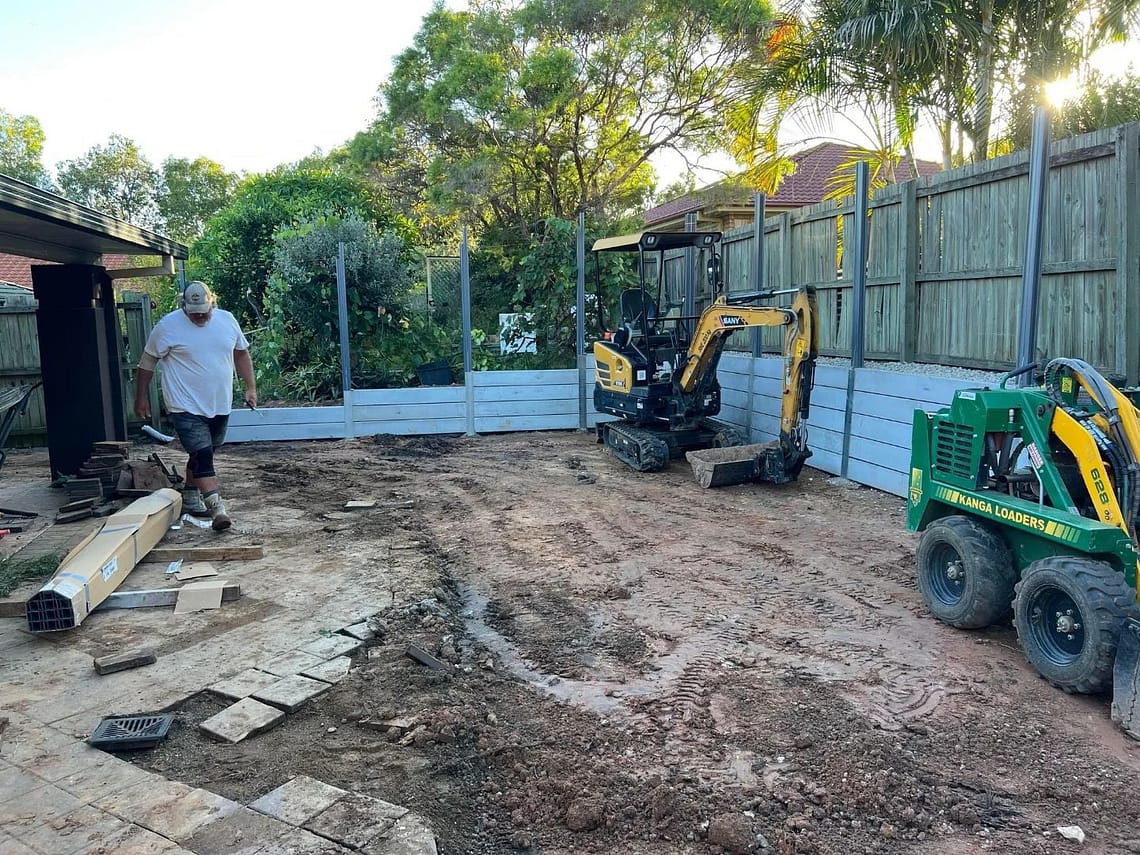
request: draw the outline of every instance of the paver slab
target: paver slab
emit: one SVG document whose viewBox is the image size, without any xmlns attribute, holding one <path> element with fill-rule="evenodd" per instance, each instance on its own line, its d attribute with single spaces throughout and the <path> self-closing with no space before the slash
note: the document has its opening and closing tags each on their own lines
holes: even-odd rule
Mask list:
<svg viewBox="0 0 1140 855">
<path fill-rule="evenodd" d="M 41 757 L 31 768 L 37 776 L 49 782 L 54 782 L 83 771 L 98 769 L 105 765 L 110 765 L 116 758 L 101 750 L 80 741 L 73 741 L 68 745 Z"/>
<path fill-rule="evenodd" d="M 255 692 L 276 682 L 280 679 L 278 675 L 252 668 L 207 687 L 209 691 L 236 701 L 249 696 Z"/>
<path fill-rule="evenodd" d="M 407 809 L 393 804 L 356 793 L 350 793 L 304 824 L 307 829 L 349 847 L 358 849 L 388 831 L 396 821 L 408 813 Z"/>
<path fill-rule="evenodd" d="M 374 638 L 375 634 L 367 620 L 364 620 L 345 627 L 339 631 L 361 641 L 367 641 Z"/>
<path fill-rule="evenodd" d="M 352 662 L 348 656 L 339 656 L 301 672 L 301 676 L 331 684 L 337 683 L 349 673 Z"/>
<path fill-rule="evenodd" d="M 396 821 L 394 825 L 383 834 L 366 845 L 360 850 L 366 855 L 439 855 L 434 834 L 428 824 L 417 814 L 409 812 Z"/>
<path fill-rule="evenodd" d="M 39 788 L 45 784 L 43 780 L 22 769 L 17 766 L 13 766 L 0 777 L 0 805 L 17 798 L 32 790 Z"/>
<path fill-rule="evenodd" d="M 287 712 L 294 712 L 309 700 L 329 689 L 330 684 L 299 675 L 293 675 L 281 679 L 273 684 L 252 694 L 251 698 L 266 704 L 270 704 Z"/>
<path fill-rule="evenodd" d="M 292 826 L 246 808 L 242 808 L 237 811 L 199 828 L 193 836 L 183 842 L 184 846 L 192 851 L 212 855 L 254 855 L 258 853 L 276 852 L 275 842 L 286 833 L 292 830 Z"/>
<path fill-rule="evenodd" d="M 0 832 L 0 851 L 7 855 L 42 855 L 35 850 L 30 848 L 15 838 Z"/>
<path fill-rule="evenodd" d="M 348 655 L 354 652 L 362 646 L 363 642 L 359 639 L 344 635 L 332 634 L 317 639 L 298 648 L 303 652 L 318 656 L 323 660 L 329 659 L 337 656 Z"/>
<path fill-rule="evenodd" d="M 133 818 L 136 824 L 181 844 L 191 837 L 200 828 L 236 812 L 241 808 L 239 804 L 214 793 L 201 789 L 194 789 L 180 799 L 155 805 Z"/>
<path fill-rule="evenodd" d="M 71 795 L 50 784 L 46 784 L 0 804 L 0 826 L 9 834 L 21 838 L 24 832 L 44 823 L 65 815 L 81 807 L 83 803 Z"/>
<path fill-rule="evenodd" d="M 302 829 L 296 829 L 278 840 L 274 845 L 273 849 L 268 851 L 264 851 L 258 855 L 269 855 L 269 851 L 276 855 L 344 855 L 353 851 L 338 844 Z"/>
<path fill-rule="evenodd" d="M 173 841 L 137 825 L 128 824 L 124 829 L 111 835 L 107 841 L 101 844 L 104 852 L 116 855 L 181 855 L 188 852 Z"/>
<path fill-rule="evenodd" d="M 76 855 L 102 851 L 109 852 L 117 851 L 107 846 L 108 841 L 121 834 L 129 825 L 116 817 L 99 809 L 85 805 L 65 815 L 41 824 L 21 835 L 21 841 L 38 851 L 58 855 Z M 0 843 L 0 851 L 7 851 Z"/>
<path fill-rule="evenodd" d="M 266 705 L 252 698 L 243 698 L 224 710 L 201 723 L 198 727 L 207 735 L 225 742 L 237 743 L 252 735 L 268 730 L 280 722 L 284 717 L 284 713 L 275 707 Z"/>
<path fill-rule="evenodd" d="M 280 677 L 290 676 L 298 673 L 321 662 L 330 657 L 326 656 L 319 656 L 298 650 L 294 650 L 273 659 L 257 666 L 259 670 L 265 671 Z"/>
<path fill-rule="evenodd" d="M 105 793 L 91 800 L 90 805 L 108 812 L 130 823 L 135 824 L 135 817 L 145 813 L 157 805 L 182 799 L 190 793 L 192 788 L 182 783 L 154 776 L 114 793 Z"/>
<path fill-rule="evenodd" d="M 296 826 L 302 825 L 332 805 L 342 797 L 348 795 L 346 791 L 305 775 L 301 774 L 249 804 L 252 809 L 268 816 Z"/>
<path fill-rule="evenodd" d="M 98 763 L 94 763 L 55 781 L 55 785 L 85 802 L 89 802 L 101 796 L 122 791 L 129 787 L 148 780 L 156 782 L 164 779 L 130 763 L 105 753 L 105 761 Z"/>
</svg>

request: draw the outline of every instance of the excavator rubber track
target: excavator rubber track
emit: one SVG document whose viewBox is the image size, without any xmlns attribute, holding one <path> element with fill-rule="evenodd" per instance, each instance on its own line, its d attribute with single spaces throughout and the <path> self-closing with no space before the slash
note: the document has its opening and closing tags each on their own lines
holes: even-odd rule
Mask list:
<svg viewBox="0 0 1140 855">
<path fill-rule="evenodd" d="M 668 467 L 670 460 L 670 449 L 668 443 L 655 432 L 626 424 L 606 423 L 602 426 L 602 438 L 604 443 L 616 457 L 636 471 L 645 472 L 654 472 L 663 470 Z"/>
</svg>

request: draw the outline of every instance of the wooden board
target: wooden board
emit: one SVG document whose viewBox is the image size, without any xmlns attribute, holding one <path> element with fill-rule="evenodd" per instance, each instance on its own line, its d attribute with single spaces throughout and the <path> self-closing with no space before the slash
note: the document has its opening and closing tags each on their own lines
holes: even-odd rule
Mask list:
<svg viewBox="0 0 1140 855">
<path fill-rule="evenodd" d="M 168 607 L 175 605 L 183 588 L 169 588 L 132 591 L 117 591 L 108 596 L 98 608 L 105 609 Z M 221 602 L 229 602 L 241 598 L 240 584 L 231 582 L 219 583 L 222 587 Z"/>
<path fill-rule="evenodd" d="M 144 556 L 140 562 L 155 563 L 159 562 L 164 563 L 180 560 L 189 562 L 196 561 L 256 560 L 264 557 L 264 547 L 260 545 L 252 546 L 204 547 L 158 547 L 153 549 Z"/>
</svg>

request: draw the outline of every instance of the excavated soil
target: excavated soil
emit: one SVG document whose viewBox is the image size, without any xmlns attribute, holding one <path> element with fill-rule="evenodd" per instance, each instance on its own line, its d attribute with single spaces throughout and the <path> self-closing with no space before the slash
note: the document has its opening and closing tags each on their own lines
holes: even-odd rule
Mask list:
<svg viewBox="0 0 1140 855">
<path fill-rule="evenodd" d="M 234 513 L 256 519 L 259 507 L 299 509 L 312 523 L 304 537 L 267 535 L 266 545 L 280 560 L 329 568 L 330 556 L 355 556 L 391 577 L 391 597 L 374 604 L 376 634 L 344 681 L 271 732 L 231 747 L 204 741 L 192 726 L 221 707 L 201 694 L 179 711 L 183 727 L 139 762 L 181 780 L 245 800 L 300 773 L 407 805 L 432 820 L 443 853 L 848 853 L 1140 852 L 1140 820 L 1135 801 L 1140 748 L 1112 727 L 1107 698 L 1067 696 L 1040 680 L 1024 661 L 1009 626 L 971 633 L 949 629 L 930 618 L 913 581 L 915 537 L 906 531 L 903 500 L 806 470 L 797 484 L 701 490 L 683 460 L 652 476 L 629 471 L 584 433 L 398 438 L 231 446 L 220 461 Z M 446 665 L 435 670 L 405 655 L 412 643 Z M 376 509 L 348 515 L 342 507 L 351 498 L 376 498 Z M 1088 839 L 1081 846 L 1058 833 L 1062 826 L 1079 826 Z"/>
</svg>

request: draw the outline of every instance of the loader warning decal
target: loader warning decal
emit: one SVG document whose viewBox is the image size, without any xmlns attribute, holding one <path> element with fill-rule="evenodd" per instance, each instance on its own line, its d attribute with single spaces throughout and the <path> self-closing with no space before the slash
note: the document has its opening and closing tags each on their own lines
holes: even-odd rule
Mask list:
<svg viewBox="0 0 1140 855">
<path fill-rule="evenodd" d="M 922 470 L 919 468 L 912 468 L 909 492 L 911 505 L 918 505 L 922 497 Z"/>
<path fill-rule="evenodd" d="M 990 516 L 1069 543 L 1076 543 L 1080 533 L 1077 528 L 992 502 L 984 498 L 944 487 L 937 487 L 935 496 L 940 501 Z"/>
</svg>

